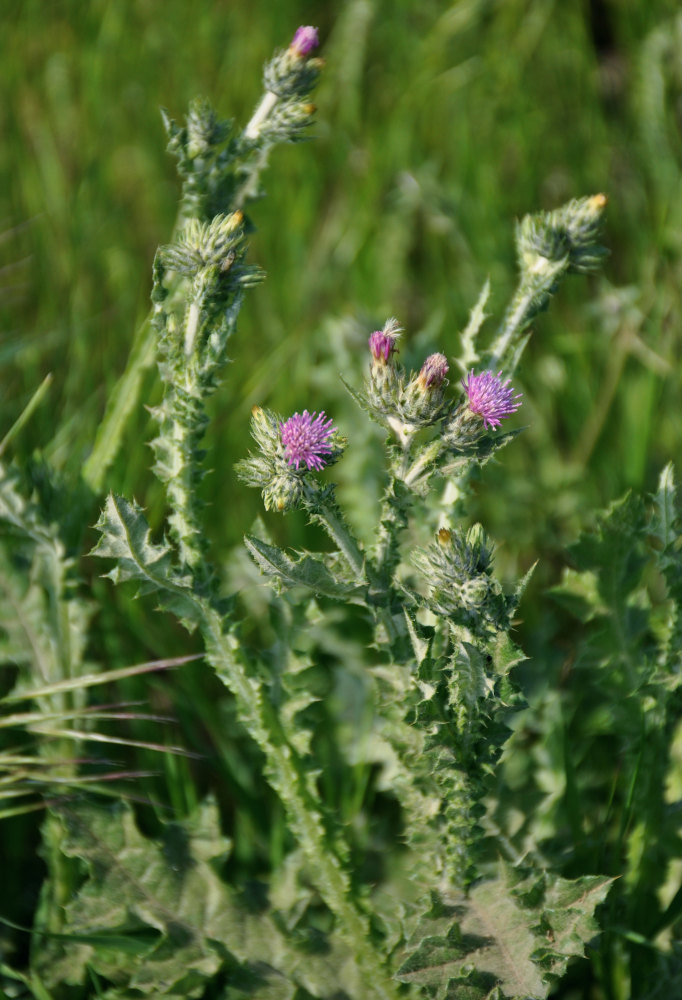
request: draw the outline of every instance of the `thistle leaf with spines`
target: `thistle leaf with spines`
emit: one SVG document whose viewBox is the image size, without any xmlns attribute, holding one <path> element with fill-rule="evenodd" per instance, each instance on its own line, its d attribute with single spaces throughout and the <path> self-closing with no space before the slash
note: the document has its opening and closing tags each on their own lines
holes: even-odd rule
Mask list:
<svg viewBox="0 0 682 1000">
<path fill-rule="evenodd" d="M 175 554 L 168 543 L 156 544 L 151 539 L 151 532 L 141 507 L 118 496 L 110 493 L 96 526 L 101 536 L 91 555 L 116 560 L 114 568 L 105 575 L 115 582 L 136 581 L 139 585 L 139 594 L 157 593 L 161 607 L 172 610 L 187 628 L 194 628 L 200 616 L 200 609 L 193 595 L 190 576 L 182 574 L 177 568 Z"/>
<path fill-rule="evenodd" d="M 468 323 L 460 335 L 460 351 L 456 359 L 456 363 L 463 375 L 467 374 L 471 368 L 479 362 L 480 355 L 476 348 L 476 340 L 483 324 L 488 316 L 484 311 L 490 294 L 490 280 L 486 279 L 477 301 L 470 311 Z"/>
<path fill-rule="evenodd" d="M 269 544 L 254 536 L 246 535 L 244 541 L 248 552 L 264 574 L 270 577 L 275 583 L 284 588 L 304 586 L 316 594 L 340 600 L 360 599 L 364 591 L 356 585 L 335 579 L 321 558 L 305 552 L 295 553 L 296 559 L 290 556 L 278 547 Z"/>
<path fill-rule="evenodd" d="M 546 873 L 527 875 L 500 863 L 496 877 L 482 879 L 471 888 L 466 896 L 447 893 L 435 899 L 413 932 L 397 975 L 400 980 L 420 987 L 437 1000 L 488 1000 L 495 995 L 501 1000 L 544 1000 L 572 958 L 583 954 L 585 945 L 599 930 L 593 911 L 605 898 L 614 880 L 597 876 L 568 880 Z"/>
<path fill-rule="evenodd" d="M 117 985 L 111 996 L 173 997 L 187 999 L 201 995 L 228 970 L 230 982 L 248 987 L 244 995 L 281 996 L 281 992 L 270 993 L 286 984 L 291 997 L 303 987 L 314 999 L 329 1000 L 340 982 L 358 996 L 348 952 L 333 933 L 326 935 L 324 952 L 316 954 L 307 949 L 304 910 L 298 912 L 302 927 L 288 936 L 282 931 L 283 921 L 269 908 L 254 913 L 217 874 L 230 850 L 230 843 L 221 833 L 216 805 L 209 801 L 189 821 L 165 824 L 158 839 L 150 840 L 139 833 L 132 813 L 127 807 L 68 806 L 57 816 L 64 830 L 60 848 L 65 857 L 77 857 L 85 867 L 85 879 L 65 908 L 65 933 L 54 937 L 47 934 L 35 954 L 34 969 L 48 989 L 68 982 L 75 987 L 85 982 L 90 969 Z"/>
</svg>

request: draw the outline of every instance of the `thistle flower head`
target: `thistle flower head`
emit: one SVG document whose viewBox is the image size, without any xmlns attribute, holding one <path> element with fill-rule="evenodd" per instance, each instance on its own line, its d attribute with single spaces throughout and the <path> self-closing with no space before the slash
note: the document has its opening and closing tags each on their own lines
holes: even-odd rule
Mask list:
<svg viewBox="0 0 682 1000">
<path fill-rule="evenodd" d="M 374 362 L 381 364 L 385 364 L 396 350 L 395 342 L 396 338 L 390 336 L 383 331 L 376 330 L 370 335 L 368 343 Z"/>
<path fill-rule="evenodd" d="M 312 26 L 300 26 L 296 31 L 289 48 L 297 55 L 301 57 L 309 55 L 319 44 L 318 29 Z"/>
<path fill-rule="evenodd" d="M 522 394 L 515 394 L 509 379 L 502 381 L 502 371 L 495 374 L 491 371 L 485 371 L 477 376 L 472 369 L 466 379 L 461 382 L 468 398 L 468 407 L 471 412 L 481 417 L 486 429 L 499 427 L 501 419 L 508 417 L 520 407 L 521 403 L 517 402 Z"/>
<path fill-rule="evenodd" d="M 444 383 L 449 367 L 446 357 L 441 353 L 434 353 L 425 360 L 418 376 L 418 380 L 420 387 L 424 390 L 440 388 Z"/>
<path fill-rule="evenodd" d="M 302 414 L 296 413 L 280 424 L 281 441 L 285 449 L 285 456 L 289 465 L 293 465 L 297 470 L 302 462 L 309 469 L 321 470 L 330 460 L 326 457 L 332 454 L 330 439 L 336 430 L 331 419 L 327 419 L 323 410 L 318 414 L 304 410 Z"/>
</svg>

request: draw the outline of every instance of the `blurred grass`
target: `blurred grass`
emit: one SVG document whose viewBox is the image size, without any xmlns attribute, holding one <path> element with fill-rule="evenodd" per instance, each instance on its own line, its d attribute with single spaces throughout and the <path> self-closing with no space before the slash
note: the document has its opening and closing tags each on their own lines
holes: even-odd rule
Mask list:
<svg viewBox="0 0 682 1000">
<path fill-rule="evenodd" d="M 319 92 L 315 142 L 276 151 L 266 178 L 267 200 L 255 206 L 252 259 L 268 271 L 268 282 L 249 293 L 232 348 L 234 362 L 214 403 L 208 463 L 215 471 L 204 483 L 215 558 L 223 562 L 260 508 L 257 496 L 235 484 L 231 466 L 248 449 L 248 414 L 255 401 L 282 411 L 324 407 L 351 437 L 350 452 L 334 472 L 354 521 L 368 533 L 376 515 L 378 440 L 342 389 L 337 373 L 357 381 L 366 363 L 366 335 L 393 314 L 408 328 L 402 358 L 417 365 L 431 349 L 455 355 L 460 331 L 487 275 L 492 281 L 490 337 L 514 286 L 513 222 L 522 214 L 601 190 L 610 197 L 605 241 L 612 250 L 601 277 L 570 280 L 536 326 L 518 378 L 527 432 L 480 479 L 472 512 L 498 541 L 501 572 L 509 576 L 542 558 L 523 611 L 520 642 L 541 663 L 560 669 L 551 611 L 534 599 L 560 572 L 563 548 L 593 511 L 630 487 L 650 491 L 664 462 L 681 454 L 680 293 L 682 286 L 682 21 L 677 0 L 457 0 L 331 0 L 325 3 L 254 0 L 189 4 L 182 0 L 4 0 L 3 11 L 0 195 L 0 439 L 4 436 L 48 372 L 54 376 L 47 396 L 7 449 L 21 461 L 41 450 L 65 474 L 77 473 L 88 454 L 108 395 L 124 369 L 135 331 L 148 312 L 151 263 L 156 246 L 169 238 L 179 191 L 158 113 L 161 105 L 179 119 L 193 96 L 205 93 L 221 113 L 245 123 L 260 93 L 260 66 L 300 23 L 319 24 L 326 64 Z M 221 806 L 235 837 L 237 863 L 257 865 L 282 852 L 279 808 L 254 780 L 257 761 L 209 671 L 198 669 L 150 687 L 131 681 L 123 695 L 148 698 L 175 716 L 184 741 L 209 759 L 204 769 L 171 759 L 150 791 L 182 811 L 208 784 L 220 790 Z M 195 641 L 106 582 L 92 581 L 102 607 L 93 632 L 93 657 L 111 667 L 190 650 Z M 146 504 L 158 523 L 162 498 L 149 473 L 149 418 L 141 405 L 107 485 Z M 300 545 L 304 520 L 269 520 L 278 537 Z M 142 404 L 159 396 L 155 373 L 148 373 Z M 13 857 L 24 832 L 6 832 Z M 22 888 L 26 911 L 33 905 L 31 885 Z"/>
<path fill-rule="evenodd" d="M 194 10 L 179 2 L 26 3 L 10 3 L 5 25 L 2 181 L 5 279 L 2 298 L 3 426 L 7 426 L 48 370 L 55 376 L 49 400 L 21 436 L 20 449 L 45 448 L 56 465 L 78 469 L 87 455 L 107 395 L 124 367 L 135 329 L 147 311 L 150 264 L 156 244 L 169 237 L 178 189 L 157 114 L 161 104 L 180 117 L 192 95 L 207 93 L 222 111 L 245 121 L 259 93 L 260 64 L 298 22 L 320 22 L 327 66 L 317 99 L 320 109 L 314 143 L 278 151 L 266 181 L 268 200 L 254 209 L 257 231 L 251 256 L 269 271 L 268 282 L 249 296 L 225 389 L 217 402 L 211 447 L 221 466 L 207 484 L 220 552 L 239 537 L 251 517 L 253 498 L 231 487 L 230 517 L 223 517 L 226 471 L 244 450 L 247 413 L 256 400 L 286 411 L 307 404 L 347 414 L 355 433 L 364 435 L 334 378 L 318 370 L 332 356 L 325 318 L 359 318 L 363 332 L 351 334 L 349 364 L 361 371 L 365 330 L 396 313 L 421 349 L 456 350 L 457 334 L 488 272 L 492 279 L 494 315 L 499 316 L 514 284 L 513 221 L 523 213 L 600 189 L 610 197 L 607 241 L 613 250 L 603 278 L 563 288 L 548 317 L 540 318 L 522 375 L 529 432 L 499 470 L 488 479 L 505 506 L 481 498 L 481 508 L 514 553 L 530 559 L 535 549 L 574 530 L 584 511 L 631 485 L 645 488 L 678 442 L 679 379 L 674 372 L 680 280 L 680 29 L 676 2 L 563 4 L 542 0 L 465 0 L 443 3 L 213 4 Z M 127 447 L 110 485 L 145 496 L 149 483 L 145 449 Z M 143 410 L 126 442 L 131 446 L 147 434 Z M 362 493 L 354 476 L 351 501 L 362 516 Z M 157 392 L 153 374 L 146 385 L 147 398 Z"/>
</svg>

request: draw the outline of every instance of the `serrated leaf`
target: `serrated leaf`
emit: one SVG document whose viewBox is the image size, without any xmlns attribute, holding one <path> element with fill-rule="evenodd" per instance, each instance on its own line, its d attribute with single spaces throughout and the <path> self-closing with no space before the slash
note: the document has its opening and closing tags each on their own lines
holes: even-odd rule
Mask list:
<svg viewBox="0 0 682 1000">
<path fill-rule="evenodd" d="M 336 598 L 348 598 L 362 593 L 362 589 L 353 585 L 336 581 L 320 558 L 304 553 L 298 554 L 298 559 L 293 559 L 278 547 L 271 545 L 252 535 L 247 535 L 244 540 L 248 552 L 263 573 L 273 578 L 286 587 L 301 585 L 307 587 L 316 594 Z"/>
<path fill-rule="evenodd" d="M 45 969 L 39 959 L 39 972 L 48 986 L 57 984 L 68 970 L 68 982 L 78 982 L 84 960 L 113 982 L 156 995 L 194 996 L 222 963 L 222 955 L 211 940 L 227 943 L 230 937 L 228 897 L 210 862 L 224 855 L 229 844 L 220 836 L 217 820 L 206 815 L 198 828 L 191 832 L 172 824 L 166 827 L 162 844 L 144 839 L 137 829 L 131 811 L 120 808 L 110 810 L 83 807 L 62 812 L 63 833 L 62 850 L 66 856 L 79 858 L 86 863 L 90 876 L 77 895 L 65 908 L 66 929 L 82 938 L 83 934 L 113 930 L 131 939 L 130 947 L 122 948 L 118 940 L 100 941 L 96 947 L 65 947 L 58 961 L 48 960 Z M 211 846 L 202 846 L 202 826 L 213 830 Z M 78 968 L 69 970 L 70 962 Z"/>
<path fill-rule="evenodd" d="M 509 600 L 508 607 L 508 612 L 511 617 L 517 610 L 524 593 L 534 573 L 537 566 L 537 561 L 530 566 L 530 567 L 521 579 L 516 586 L 513 594 Z"/>
<path fill-rule="evenodd" d="M 545 1000 L 552 986 L 551 979 L 563 973 L 570 958 L 582 954 L 585 945 L 599 930 L 593 915 L 595 907 L 604 900 L 613 880 L 596 876 L 571 881 L 547 874 L 522 877 L 516 871 L 501 864 L 498 877 L 478 881 L 466 896 L 462 895 L 434 905 L 416 926 L 397 976 L 402 981 L 412 983 L 428 990 L 430 996 L 451 1000 L 486 1000 L 497 989 L 499 995 L 510 1000 Z"/>
<path fill-rule="evenodd" d="M 514 666 L 528 659 L 525 653 L 511 639 L 508 633 L 500 632 L 493 641 L 491 648 L 491 653 L 496 674 L 506 677 Z"/>
<path fill-rule="evenodd" d="M 623 600 L 638 581 L 641 570 L 646 561 L 637 542 L 642 539 L 646 525 L 644 505 L 641 498 L 629 494 L 610 505 L 606 512 L 598 517 L 597 530 L 584 533 L 568 550 L 579 571 L 598 570 L 598 591 L 607 604 Z"/>
<path fill-rule="evenodd" d="M 490 282 L 487 278 L 485 283 L 473 308 L 471 309 L 467 325 L 460 335 L 461 348 L 456 363 L 464 375 L 471 369 L 481 358 L 475 347 L 475 342 L 479 332 L 486 318 L 485 307 L 490 294 Z"/>
<path fill-rule="evenodd" d="M 160 592 L 159 603 L 162 609 L 172 611 L 188 629 L 194 628 L 200 615 L 200 610 L 192 594 L 190 577 L 180 575 L 175 568 L 173 551 L 167 543 L 159 545 L 152 542 L 150 528 L 142 510 L 137 504 L 110 493 L 96 526 L 102 536 L 90 554 L 102 558 L 116 559 L 117 565 L 106 575 L 116 583 L 133 580 L 140 584 L 140 594 Z"/>
<path fill-rule="evenodd" d="M 102 558 L 110 558 L 117 561 L 117 568 L 108 575 L 117 582 L 133 579 L 141 582 L 153 590 L 163 588 L 173 571 L 173 553 L 169 544 L 157 545 L 152 543 L 150 528 L 141 508 L 135 502 L 131 503 L 121 496 L 110 494 L 107 498 L 105 506 L 95 527 L 101 534 L 101 538 L 90 554 Z"/>
<path fill-rule="evenodd" d="M 158 840 L 149 840 L 138 831 L 132 811 L 124 807 L 75 806 L 59 813 L 63 829 L 60 844 L 64 855 L 82 860 L 86 870 L 85 882 L 65 907 L 64 934 L 54 935 L 36 928 L 42 947 L 35 949 L 33 967 L 48 989 L 63 984 L 82 985 L 90 968 L 114 985 L 107 997 L 173 997 L 184 1000 L 202 995 L 215 975 L 227 971 L 231 991 L 225 996 L 290 997 L 303 995 L 328 1000 L 345 989 L 348 996 L 362 996 L 354 955 L 332 934 L 317 937 L 301 923 L 306 907 L 317 898 L 306 884 L 290 886 L 290 903 L 298 915 L 291 926 L 292 937 L 284 936 L 261 894 L 253 901 L 229 887 L 218 874 L 231 845 L 221 834 L 216 806 L 208 801 L 191 821 L 167 824 Z"/>
<path fill-rule="evenodd" d="M 425 626 L 415 620 L 408 610 L 405 606 L 403 610 L 407 631 L 410 641 L 413 653 L 418 667 L 430 654 L 430 650 L 435 633 L 433 628 Z"/>
<path fill-rule="evenodd" d="M 605 606 L 599 592 L 598 575 L 592 570 L 580 572 L 567 568 L 563 572 L 561 583 L 548 589 L 548 594 L 581 622 L 586 623 L 592 619 L 598 614 L 604 614 Z"/>
<path fill-rule="evenodd" d="M 584 876 L 573 881 L 557 877 L 549 878 L 543 902 L 545 918 L 549 926 L 547 933 L 547 943 L 532 957 L 537 961 L 545 957 L 548 971 L 555 976 L 562 976 L 570 958 L 583 955 L 586 943 L 599 932 L 599 927 L 593 915 L 596 907 L 604 901 L 615 879 L 602 876 Z"/>
</svg>

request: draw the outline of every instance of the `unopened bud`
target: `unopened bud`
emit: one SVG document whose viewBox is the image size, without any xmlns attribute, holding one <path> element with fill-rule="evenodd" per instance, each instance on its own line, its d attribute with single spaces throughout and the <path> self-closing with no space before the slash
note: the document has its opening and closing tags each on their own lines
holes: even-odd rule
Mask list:
<svg viewBox="0 0 682 1000">
<path fill-rule="evenodd" d="M 418 376 L 417 380 L 423 391 L 437 389 L 442 386 L 445 380 L 449 367 L 446 357 L 440 353 L 434 353 L 425 360 Z"/>
<path fill-rule="evenodd" d="M 391 337 L 382 331 L 374 331 L 369 338 L 369 346 L 374 362 L 380 365 L 387 363 L 390 357 L 396 351 L 395 342 L 395 337 Z"/>
<path fill-rule="evenodd" d="M 300 26 L 296 31 L 291 43 L 290 44 L 290 50 L 296 55 L 300 57 L 305 57 L 318 47 L 319 43 L 318 29 L 312 26 Z"/>
</svg>

